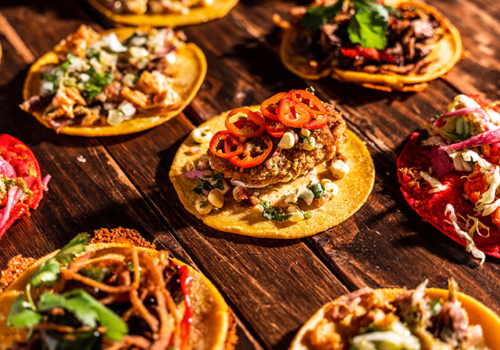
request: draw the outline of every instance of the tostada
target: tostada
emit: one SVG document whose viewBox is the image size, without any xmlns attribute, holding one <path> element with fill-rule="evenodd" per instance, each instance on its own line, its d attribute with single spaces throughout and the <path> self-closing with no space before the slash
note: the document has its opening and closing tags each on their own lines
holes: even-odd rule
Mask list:
<svg viewBox="0 0 500 350">
<path fill-rule="evenodd" d="M 59 43 L 54 50 L 44 55 L 33 64 L 26 79 L 23 93 L 25 101 L 20 108 L 32 114 L 45 126 L 64 134 L 94 137 L 119 135 L 133 133 L 148 129 L 163 123 L 179 114 L 189 103 L 199 90 L 206 73 L 206 59 L 201 50 L 194 44 L 184 42 L 183 34 L 169 29 L 137 28 L 126 28 L 114 29 L 99 33 L 86 26 L 81 26 L 78 30 Z"/>
<path fill-rule="evenodd" d="M 280 93 L 263 102 L 261 106 L 238 108 L 213 118 L 199 126 L 178 150 L 171 167 L 170 178 L 185 208 L 209 226 L 223 231 L 258 237 L 275 238 L 293 238 L 309 236 L 326 230 L 344 221 L 360 208 L 372 190 L 374 179 L 374 167 L 373 162 L 363 142 L 347 129 L 341 114 L 331 105 L 321 101 L 311 90 L 296 90 Z"/>
<path fill-rule="evenodd" d="M 216 288 L 202 275 L 180 261 L 170 258 L 168 252 L 156 250 L 135 231 L 120 228 L 112 230 L 99 230 L 96 236 L 102 241 L 114 240 L 119 243 L 94 243 L 86 233 L 78 235 L 60 250 L 38 260 L 17 257 L 10 265 L 18 267 L 13 271 L 8 270 L 1 274 L 3 279 L 16 272 L 16 278 L 10 278 L 8 287 L 0 294 L 0 349 L 90 349 L 215 350 L 232 350 L 236 340 L 234 323 L 231 311 Z"/>
<path fill-rule="evenodd" d="M 42 180 L 40 168 L 37 160 L 31 150 L 21 141 L 7 134 L 0 134 L 0 238 L 13 223 L 23 215 L 28 213 L 30 209 L 36 209 L 42 199 L 44 188 L 47 189 L 47 184 L 50 179 L 49 174 Z"/>
<path fill-rule="evenodd" d="M 137 26 L 143 25 L 176 27 L 180 26 L 197 24 L 223 17 L 238 3 L 238 0 L 87 0 L 95 9 L 114 22 Z"/>
<path fill-rule="evenodd" d="M 497 102 L 489 104 L 482 101 L 478 95 L 457 95 L 448 107 L 446 113 L 432 118 L 424 131 L 413 133 L 397 161 L 399 179 L 402 191 L 409 204 L 427 221 L 451 238 L 462 245 L 476 257 L 484 261 L 486 254 L 500 258 L 500 109 Z"/>
<path fill-rule="evenodd" d="M 275 14 L 275 22 L 285 29 L 280 51 L 282 61 L 286 67 L 294 73 L 306 79 L 319 79 L 325 77 L 331 77 L 343 82 L 351 82 L 370 88 L 387 91 L 421 91 L 433 80 L 448 72 L 462 57 L 462 44 L 459 32 L 436 8 L 416 0 L 387 0 L 383 1 L 367 0 L 317 0 L 309 7 L 292 8 L 291 13 L 291 23 L 282 21 L 279 16 Z"/>
<path fill-rule="evenodd" d="M 373 289 L 367 287 L 343 296 L 325 305 L 308 320 L 298 332 L 288 350 L 390 350 L 500 350 L 500 318 L 483 304 L 469 296 L 459 292 L 456 282 L 451 278 L 447 290 L 431 288 L 426 289 L 427 282 L 423 283 L 414 290 L 401 289 L 397 288 Z"/>
</svg>

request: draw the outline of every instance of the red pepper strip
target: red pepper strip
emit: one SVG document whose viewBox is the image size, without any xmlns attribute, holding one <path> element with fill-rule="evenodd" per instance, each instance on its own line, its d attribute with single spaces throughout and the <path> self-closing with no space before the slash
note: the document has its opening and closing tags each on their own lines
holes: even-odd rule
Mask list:
<svg viewBox="0 0 500 350">
<path fill-rule="evenodd" d="M 286 94 L 285 92 L 281 92 L 264 101 L 261 105 L 260 108 L 261 113 L 269 119 L 278 120 L 278 116 L 276 114 L 276 110 L 278 106 L 278 104 L 282 96 Z"/>
<path fill-rule="evenodd" d="M 281 122 L 286 126 L 297 128 L 303 127 L 309 122 L 311 118 L 311 114 L 302 104 L 298 104 L 292 100 L 285 97 L 285 98 L 280 101 L 280 105 L 277 110 L 277 114 L 280 122 Z"/>
<path fill-rule="evenodd" d="M 227 116 L 225 122 L 226 129 L 236 136 L 240 137 L 252 138 L 257 137 L 265 131 L 265 118 L 261 115 L 243 107 L 232 110 Z M 231 117 L 238 114 L 242 114 L 246 115 L 246 123 L 240 122 L 238 121 L 234 123 L 230 122 Z M 256 125 L 256 129 L 251 126 Z M 237 127 L 242 124 L 241 128 Z M 241 119 L 241 120 L 245 121 L 245 119 Z"/>
<path fill-rule="evenodd" d="M 307 124 L 303 127 L 310 130 L 323 128 L 327 123 L 329 118 L 327 114 L 323 114 L 321 115 L 314 115 L 312 120 Z"/>
<path fill-rule="evenodd" d="M 183 349 L 188 336 L 189 336 L 190 330 L 192 323 L 192 318 L 193 314 L 191 294 L 191 282 L 192 278 L 190 275 L 188 267 L 183 265 L 179 267 L 180 283 L 181 289 L 184 296 L 185 310 L 183 318 L 181 322 L 181 330 L 180 335 L 181 345 L 181 349 Z"/>
<path fill-rule="evenodd" d="M 397 60 L 395 56 L 391 54 L 384 52 L 380 52 L 380 54 L 379 56 L 381 61 L 387 62 L 393 64 L 394 62 L 395 64 Z"/>
<path fill-rule="evenodd" d="M 233 157 L 228 159 L 230 162 L 239 167 L 244 168 L 248 168 L 256 166 L 260 164 L 265 160 L 272 150 L 273 144 L 271 140 L 267 134 L 261 135 L 267 147 L 259 156 L 253 157 L 249 154 L 250 155 L 245 155 L 243 159 L 238 156 Z"/>
<path fill-rule="evenodd" d="M 278 138 L 282 137 L 285 131 L 285 129 L 284 125 L 280 122 L 276 120 L 268 119 L 266 123 L 266 129 L 269 135 L 274 136 L 272 137 Z"/>
<path fill-rule="evenodd" d="M 373 48 L 364 48 L 360 46 L 357 46 L 353 48 L 341 48 L 341 52 L 343 56 L 351 58 L 362 57 L 369 59 L 378 60 L 380 59 L 379 52 L 379 51 Z"/>
<path fill-rule="evenodd" d="M 243 152 L 243 145 L 239 138 L 235 136 L 228 131 L 218 131 L 212 138 L 209 145 L 210 151 L 217 156 L 223 158 L 228 158 L 239 155 Z M 220 141 L 224 141 L 224 146 L 219 148 Z M 232 151 L 235 146 L 236 150 Z"/>
<path fill-rule="evenodd" d="M 289 91 L 289 95 L 294 102 L 303 104 L 304 108 L 312 114 L 322 114 L 326 113 L 326 108 L 321 100 L 310 92 L 303 90 L 294 90 L 290 92 Z"/>
</svg>

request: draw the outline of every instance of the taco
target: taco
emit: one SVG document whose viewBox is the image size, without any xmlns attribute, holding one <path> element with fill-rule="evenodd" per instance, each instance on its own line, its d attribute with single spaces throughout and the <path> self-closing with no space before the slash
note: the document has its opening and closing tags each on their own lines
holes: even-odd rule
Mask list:
<svg viewBox="0 0 500 350">
<path fill-rule="evenodd" d="M 47 189 L 47 184 L 50 179 L 50 175 L 47 175 L 42 181 L 40 167 L 32 151 L 23 143 L 19 140 L 7 134 L 0 134 L 0 238 L 13 223 L 31 209 L 36 209 L 42 198 L 44 188 Z"/>
<path fill-rule="evenodd" d="M 500 194 L 498 190 L 500 183 L 500 109 L 496 103 L 488 104 L 481 100 L 478 95 L 458 95 L 448 107 L 446 114 L 434 117 L 423 132 L 414 132 L 397 161 L 399 179 L 402 191 L 409 204 L 426 220 L 455 241 L 465 246 L 467 251 L 484 262 L 485 254 L 500 257 Z"/>
<path fill-rule="evenodd" d="M 238 2 L 238 0 L 88 0 L 91 6 L 108 18 L 115 22 L 130 25 L 138 26 L 143 25 L 175 27 L 202 23 L 219 18 L 224 17 Z"/>
<path fill-rule="evenodd" d="M 168 253 L 150 248 L 137 247 L 124 237 L 116 243 L 90 243 L 90 236 L 84 233 L 77 236 L 61 249 L 37 261 L 24 261 L 25 271 L 10 283 L 0 296 L 0 349 L 164 349 L 180 350 L 197 349 L 216 350 L 233 349 L 236 340 L 234 323 L 230 309 L 214 286 L 204 276 L 177 260 L 170 258 Z M 110 232 L 115 237 L 133 235 L 137 237 L 136 231 L 119 228 Z"/>
<path fill-rule="evenodd" d="M 60 42 L 56 48 L 39 59 L 30 68 L 23 91 L 25 102 L 21 105 L 22 109 L 32 114 L 45 126 L 64 134 L 94 137 L 119 135 L 133 133 L 148 129 L 163 123 L 179 114 L 190 102 L 200 88 L 206 73 L 206 60 L 201 50 L 195 44 L 182 42 L 183 34 L 170 29 L 132 28 L 113 29 L 99 34 L 89 27 L 83 26 Z"/>
<path fill-rule="evenodd" d="M 306 79 L 317 79 L 328 77 L 344 82 L 350 82 L 370 88 L 386 91 L 420 91 L 426 88 L 429 82 L 445 74 L 462 58 L 463 52 L 461 38 L 457 29 L 435 8 L 416 0 L 351 0 L 345 1 L 325 0 L 317 0 L 308 8 L 302 7 L 291 9 L 291 23 L 282 21 L 279 16 L 275 14 L 275 22 L 285 29 L 280 51 L 282 62 L 290 71 Z"/>
<path fill-rule="evenodd" d="M 324 350 L 331 349 L 370 350 L 418 350 L 422 349 L 459 350 L 500 350 L 500 319 L 496 314 L 481 303 L 471 297 L 459 292 L 456 282 L 451 278 L 447 290 L 431 288 L 426 289 L 427 281 L 423 283 L 414 290 L 388 288 L 375 290 L 367 287 L 343 296 L 325 305 L 309 319 L 296 335 L 289 350 Z"/>
<path fill-rule="evenodd" d="M 340 113 L 331 105 L 322 102 L 310 91 L 294 90 L 288 93 L 280 93 L 267 100 L 260 106 L 238 108 L 213 118 L 199 126 L 178 150 L 171 167 L 170 178 L 184 207 L 210 227 L 223 231 L 258 237 L 289 239 L 308 236 L 324 231 L 344 221 L 356 212 L 366 200 L 372 189 L 374 180 L 374 167 L 373 162 L 363 142 L 347 129 Z"/>
</svg>

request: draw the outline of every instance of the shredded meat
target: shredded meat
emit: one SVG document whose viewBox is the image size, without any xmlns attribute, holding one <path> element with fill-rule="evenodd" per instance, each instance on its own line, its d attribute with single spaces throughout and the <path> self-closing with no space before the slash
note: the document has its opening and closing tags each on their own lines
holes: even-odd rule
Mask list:
<svg viewBox="0 0 500 350">
<path fill-rule="evenodd" d="M 224 174 L 224 177 L 233 181 L 239 181 L 251 187 L 262 187 L 281 182 L 286 182 L 306 174 L 322 162 L 329 161 L 337 156 L 340 152 L 342 147 L 347 140 L 346 125 L 340 114 L 336 111 L 332 105 L 325 104 L 330 119 L 327 125 L 321 129 L 313 130 L 310 136 L 316 138 L 316 149 L 312 151 L 307 151 L 302 148 L 300 143 L 287 150 L 278 148 L 279 139 L 272 139 L 273 145 L 269 158 L 274 157 L 275 161 L 275 167 L 270 169 L 266 166 L 267 160 L 255 167 L 244 169 L 236 166 L 226 159 L 218 157 L 208 150 L 207 153 L 211 166 L 218 172 Z M 296 135 L 300 130 L 294 129 Z"/>
</svg>

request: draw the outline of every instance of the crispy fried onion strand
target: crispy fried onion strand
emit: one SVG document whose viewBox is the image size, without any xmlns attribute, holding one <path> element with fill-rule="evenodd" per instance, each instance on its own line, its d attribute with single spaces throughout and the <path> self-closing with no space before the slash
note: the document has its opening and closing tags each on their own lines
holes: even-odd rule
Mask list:
<svg viewBox="0 0 500 350">
<path fill-rule="evenodd" d="M 167 252 L 159 252 L 158 259 L 154 259 L 148 252 L 138 249 L 130 243 L 127 248 L 112 248 L 108 255 L 106 250 L 88 252 L 73 260 L 66 268 L 61 270 L 61 277 L 53 292 L 61 293 L 76 288 L 84 288 L 98 296 L 99 301 L 111 308 L 115 307 L 122 319 L 130 325 L 136 325 L 142 322 L 133 321 L 133 317 L 143 320 L 139 330 L 134 329 L 134 335 L 126 335 L 120 342 L 113 342 L 108 339 L 104 338 L 104 350 L 139 349 L 160 350 L 172 346 L 180 349 L 182 343 L 180 338 L 181 322 L 181 316 L 173 297 L 167 286 L 177 278 L 174 270 L 170 268 L 171 263 Z M 102 282 L 89 278 L 87 274 L 83 273 L 82 269 L 95 266 L 104 267 L 112 271 Z M 47 322 L 39 325 L 35 329 L 46 330 L 52 330 L 66 334 L 84 330 Z M 101 334 L 105 334 L 105 329 L 99 326 L 98 330 Z M 128 304 L 129 308 L 122 308 Z"/>
</svg>

